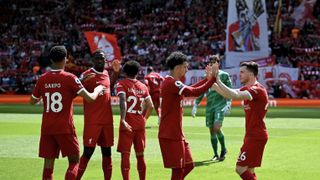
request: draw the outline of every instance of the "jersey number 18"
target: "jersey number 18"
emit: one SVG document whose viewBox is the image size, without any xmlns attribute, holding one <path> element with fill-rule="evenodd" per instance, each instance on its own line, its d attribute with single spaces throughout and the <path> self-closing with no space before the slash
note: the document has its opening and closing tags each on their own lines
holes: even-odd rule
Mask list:
<svg viewBox="0 0 320 180">
<path fill-rule="evenodd" d="M 50 95 L 50 93 L 48 92 L 45 93 L 47 103 L 46 104 L 46 112 L 50 112 L 50 108 L 51 110 L 51 111 L 56 113 L 61 111 L 63 107 L 63 104 L 61 103 L 62 99 L 62 95 L 58 92 L 55 92 Z"/>
</svg>

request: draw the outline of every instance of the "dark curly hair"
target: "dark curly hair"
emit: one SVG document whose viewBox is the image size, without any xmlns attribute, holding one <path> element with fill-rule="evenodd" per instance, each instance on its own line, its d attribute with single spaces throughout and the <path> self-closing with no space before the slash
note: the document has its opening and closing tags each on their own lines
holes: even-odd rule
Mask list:
<svg viewBox="0 0 320 180">
<path fill-rule="evenodd" d="M 177 51 L 176 51 L 172 53 L 167 57 L 166 62 L 167 67 L 171 70 L 173 70 L 175 66 L 180 65 L 187 61 L 187 56 L 181 52 Z"/>
</svg>

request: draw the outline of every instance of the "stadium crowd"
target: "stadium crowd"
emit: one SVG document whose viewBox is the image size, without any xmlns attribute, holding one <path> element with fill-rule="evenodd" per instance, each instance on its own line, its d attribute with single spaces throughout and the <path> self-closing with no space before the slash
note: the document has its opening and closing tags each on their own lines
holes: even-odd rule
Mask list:
<svg viewBox="0 0 320 180">
<path fill-rule="evenodd" d="M 39 75 L 47 71 L 50 63 L 47 58 L 49 48 L 56 44 L 62 44 L 66 46 L 69 52 L 69 60 L 66 69 L 78 76 L 91 66 L 89 62 L 90 56 L 90 51 L 83 31 L 101 31 L 117 35 L 123 58 L 123 63 L 129 60 L 136 60 L 143 66 L 153 66 L 156 71 L 164 70 L 165 58 L 173 51 L 179 50 L 188 55 L 192 69 L 204 68 L 209 55 L 217 53 L 223 55 L 225 50 L 225 31 L 227 19 L 227 1 L 219 0 L 201 0 L 139 1 L 93 0 L 89 1 L 81 0 L 62 1 L 58 0 L 33 0 L 29 1 L 15 0 L 1 0 L 2 13 L 6 16 L 0 16 L 0 93 L 11 94 L 25 94 L 30 93 Z M 270 47 L 272 55 L 276 56 L 276 63 L 288 67 L 298 67 L 300 71 L 299 81 L 286 82 L 274 81 L 270 85 L 269 92 L 272 97 L 288 97 L 312 99 L 320 98 L 320 23 L 320 6 L 318 0 L 313 9 L 313 17 L 306 21 L 303 26 L 298 28 L 292 15 L 294 10 L 299 4 L 298 0 L 285 0 L 281 10 L 282 30 L 280 34 L 273 32 L 278 6 L 278 0 L 271 0 L 267 2 Z"/>
</svg>

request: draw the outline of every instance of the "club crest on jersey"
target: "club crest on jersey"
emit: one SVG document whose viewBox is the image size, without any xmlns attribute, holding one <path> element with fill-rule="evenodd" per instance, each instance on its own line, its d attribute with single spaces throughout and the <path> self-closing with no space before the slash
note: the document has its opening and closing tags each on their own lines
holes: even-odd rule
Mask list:
<svg viewBox="0 0 320 180">
<path fill-rule="evenodd" d="M 175 81 L 175 86 L 176 86 L 180 89 L 185 85 L 180 81 Z"/>
</svg>

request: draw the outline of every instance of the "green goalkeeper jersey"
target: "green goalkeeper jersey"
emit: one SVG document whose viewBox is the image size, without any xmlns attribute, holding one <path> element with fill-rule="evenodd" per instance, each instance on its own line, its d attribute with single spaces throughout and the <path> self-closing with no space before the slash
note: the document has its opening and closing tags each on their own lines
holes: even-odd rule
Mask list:
<svg viewBox="0 0 320 180">
<path fill-rule="evenodd" d="M 231 104 L 231 99 L 227 99 L 219 94 L 215 91 L 210 88 L 207 92 L 201 95 L 195 100 L 195 104 L 198 106 L 201 101 L 206 94 L 207 99 L 206 112 L 213 112 L 218 111 L 222 109 L 226 106 L 227 102 Z M 228 73 L 221 70 L 219 70 L 219 76 L 221 81 L 227 86 L 231 88 L 231 80 Z"/>
</svg>

